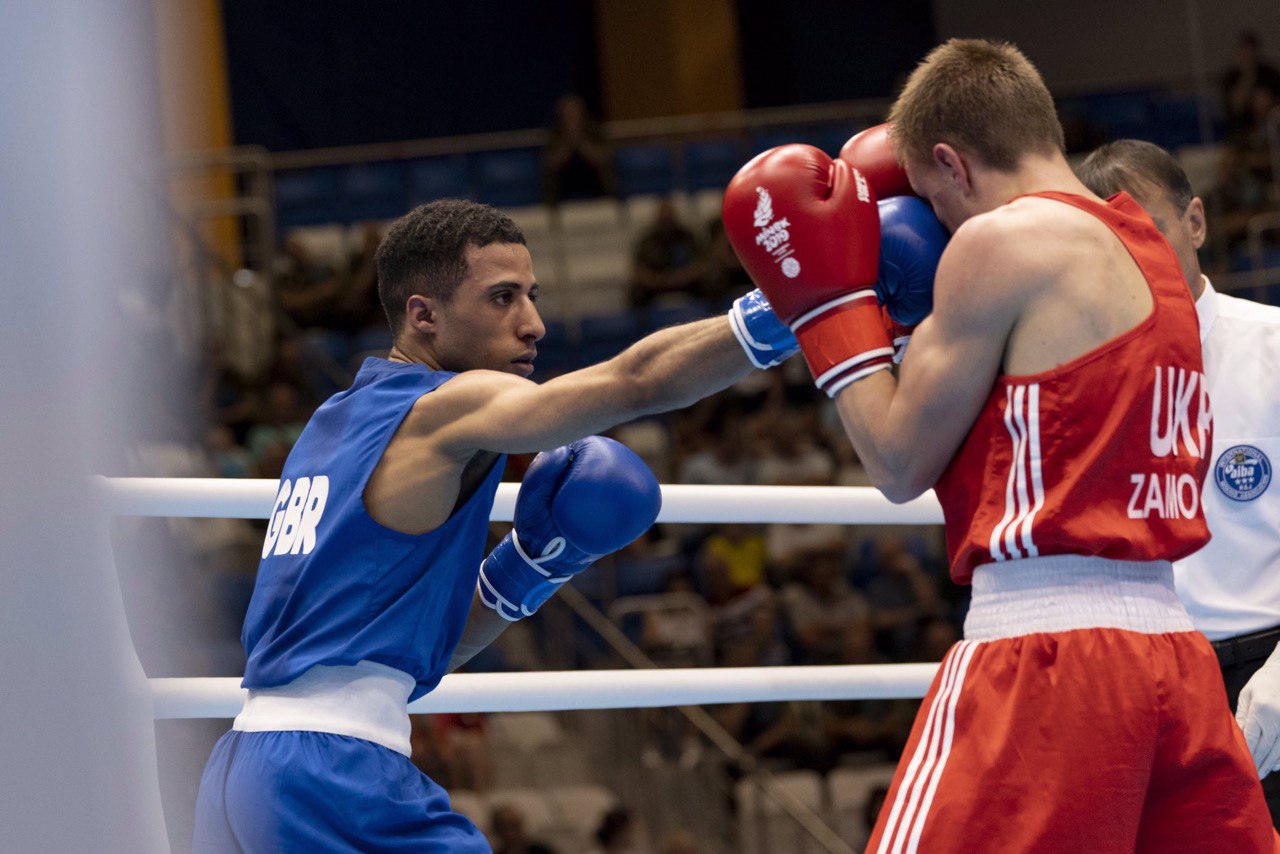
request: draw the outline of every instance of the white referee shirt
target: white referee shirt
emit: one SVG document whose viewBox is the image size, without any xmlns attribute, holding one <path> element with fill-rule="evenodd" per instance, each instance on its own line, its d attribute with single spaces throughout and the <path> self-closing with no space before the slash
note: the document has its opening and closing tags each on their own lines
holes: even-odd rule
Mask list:
<svg viewBox="0 0 1280 854">
<path fill-rule="evenodd" d="M 1280 456 L 1280 308 L 1217 293 L 1205 277 L 1205 289 L 1197 303 L 1205 371 L 1209 384 L 1214 423 L 1213 457 L 1202 493 L 1205 514 L 1213 539 L 1204 549 L 1174 564 L 1177 589 L 1197 628 L 1213 641 L 1280 626 Z"/>
</svg>

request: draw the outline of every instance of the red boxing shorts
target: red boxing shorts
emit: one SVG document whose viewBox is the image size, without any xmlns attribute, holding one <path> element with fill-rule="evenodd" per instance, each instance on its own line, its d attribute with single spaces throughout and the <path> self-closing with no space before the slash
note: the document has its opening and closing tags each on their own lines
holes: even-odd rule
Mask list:
<svg viewBox="0 0 1280 854">
<path fill-rule="evenodd" d="M 1236 854 L 1280 851 L 1253 762 L 1228 706 L 1216 658 L 1205 637 L 1194 631 L 1175 593 L 1168 563 L 1130 563 L 1075 556 L 1055 556 L 982 567 L 974 575 L 974 595 L 963 640 L 948 653 L 921 707 L 867 851 L 873 854 L 968 852 L 1072 852 L 1232 852 Z"/>
</svg>

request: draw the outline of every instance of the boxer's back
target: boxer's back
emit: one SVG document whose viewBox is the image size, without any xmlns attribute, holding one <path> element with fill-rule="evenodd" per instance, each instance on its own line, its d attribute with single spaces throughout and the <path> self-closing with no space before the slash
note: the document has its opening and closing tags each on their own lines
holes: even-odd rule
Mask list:
<svg viewBox="0 0 1280 854">
<path fill-rule="evenodd" d="M 1014 201 L 1009 213 L 1037 221 L 1044 253 L 1062 270 L 1034 287 L 1008 337 L 1001 373 L 971 430 L 936 487 L 946 515 L 954 578 L 964 584 L 976 565 L 1055 554 L 1081 554 L 1136 561 L 1171 560 L 1198 549 L 1208 539 L 1199 500 L 1210 436 L 1208 400 L 1203 387 L 1195 310 L 1182 280 L 1176 256 L 1140 208 L 1123 194 L 1106 204 L 1066 193 L 1049 193 Z"/>
</svg>

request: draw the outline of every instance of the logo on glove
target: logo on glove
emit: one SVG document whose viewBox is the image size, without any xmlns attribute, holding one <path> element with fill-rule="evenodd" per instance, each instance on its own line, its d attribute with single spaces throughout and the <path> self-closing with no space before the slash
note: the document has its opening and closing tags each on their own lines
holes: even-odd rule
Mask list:
<svg viewBox="0 0 1280 854">
<path fill-rule="evenodd" d="M 774 221 L 771 195 L 764 187 L 757 187 L 758 201 L 753 217 L 753 223 L 758 230 L 755 241 L 756 245 L 763 247 L 781 267 L 783 274 L 789 278 L 794 278 L 800 273 L 800 263 L 793 257 L 794 249 L 788 244 L 790 223 L 785 217 Z"/>
<path fill-rule="evenodd" d="M 762 228 L 768 225 L 771 221 L 773 217 L 772 202 L 771 197 L 768 191 L 761 187 L 757 187 L 758 201 L 754 214 L 754 225 L 758 228 Z"/>
</svg>

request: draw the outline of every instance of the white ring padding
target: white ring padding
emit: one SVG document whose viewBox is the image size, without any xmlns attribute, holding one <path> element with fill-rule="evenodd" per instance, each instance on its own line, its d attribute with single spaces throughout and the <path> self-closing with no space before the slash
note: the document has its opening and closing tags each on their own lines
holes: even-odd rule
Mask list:
<svg viewBox="0 0 1280 854">
<path fill-rule="evenodd" d="M 566 671 L 447 675 L 434 691 L 408 705 L 411 713 L 507 712 L 639 708 L 796 700 L 841 700 L 923 698 L 939 667 L 938 663 L 914 664 Z M 246 694 L 237 677 L 217 678 L 151 678 L 155 719 L 234 718 L 241 710 Z"/>
<path fill-rule="evenodd" d="M 868 487 L 662 485 L 662 508 L 656 522 L 677 523 L 731 523 L 942 524 L 942 510 L 932 491 L 899 506 L 890 502 L 879 491 Z M 109 478 L 95 477 L 110 514 L 120 516 L 240 518 L 270 519 L 279 483 L 269 479 Z M 490 520 L 512 522 L 519 483 L 504 483 L 499 485 Z"/>
</svg>

